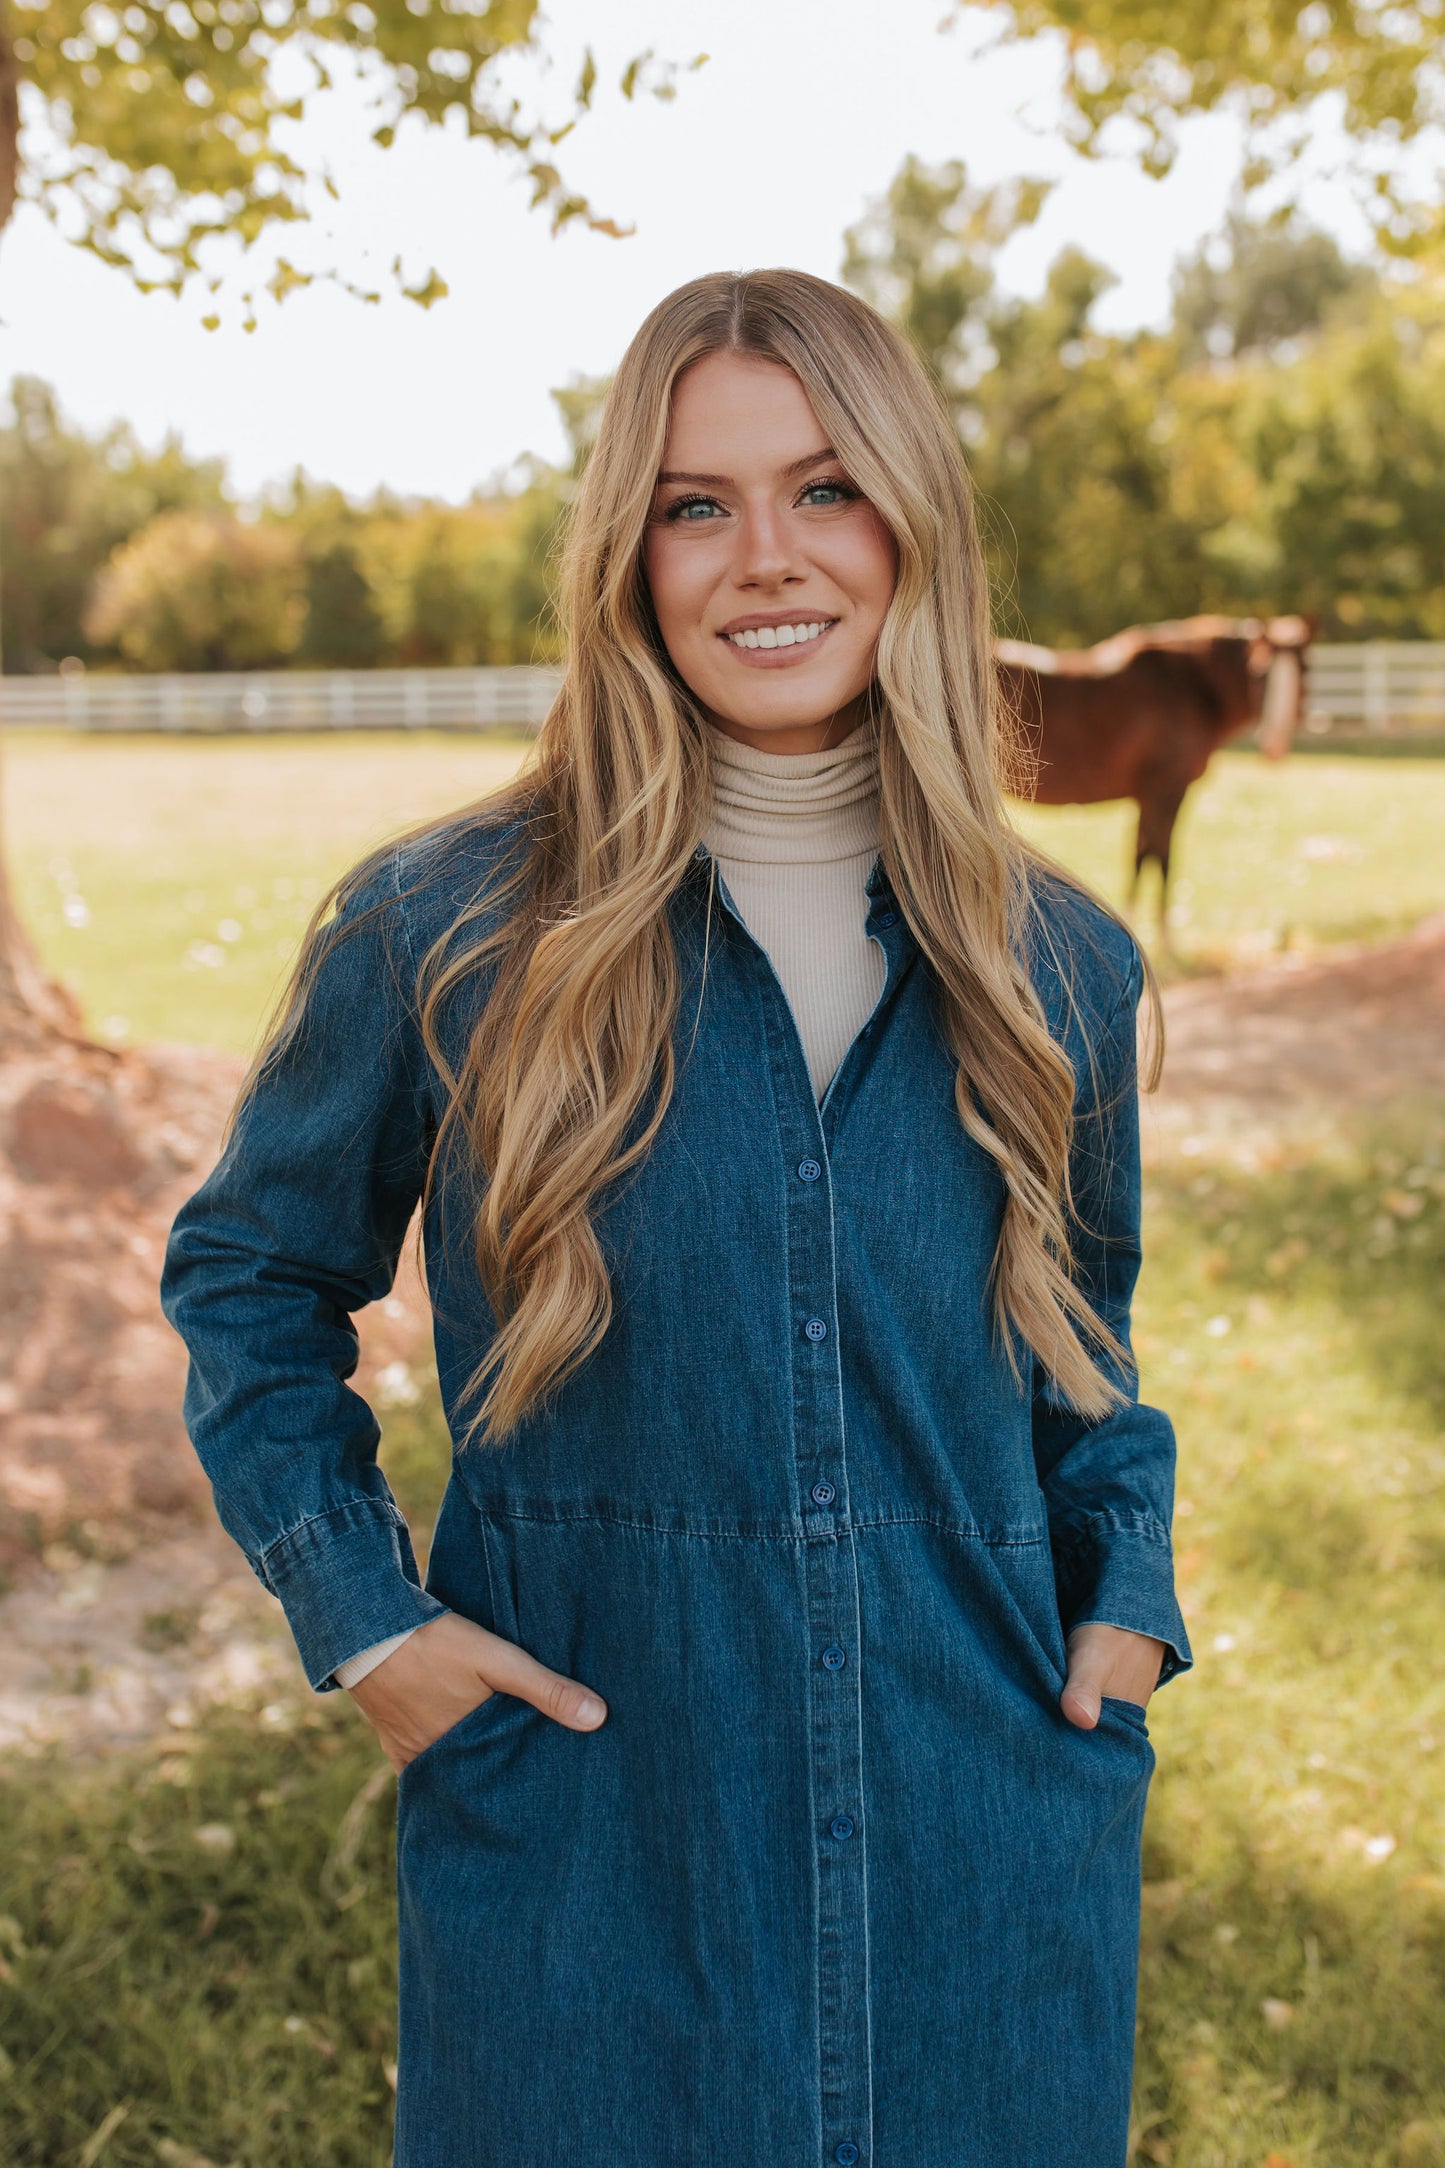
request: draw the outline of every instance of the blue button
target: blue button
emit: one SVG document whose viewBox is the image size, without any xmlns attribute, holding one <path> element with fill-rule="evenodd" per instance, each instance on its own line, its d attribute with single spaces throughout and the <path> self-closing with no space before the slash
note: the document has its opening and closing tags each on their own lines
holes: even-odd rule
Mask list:
<svg viewBox="0 0 1445 2168">
<path fill-rule="evenodd" d="M 819 1343 L 826 1339 L 828 1330 L 826 1322 L 819 1318 L 810 1318 L 804 1325 L 804 1335 L 810 1342 Z"/>
<path fill-rule="evenodd" d="M 836 1495 L 834 1486 L 825 1479 L 814 1484 L 811 1491 L 811 1495 L 814 1501 L 821 1506 L 825 1506 L 831 1503 Z"/>
<path fill-rule="evenodd" d="M 839 1815 L 833 1819 L 830 1825 L 831 1834 L 840 1841 L 848 1839 L 854 1832 L 854 1823 L 851 1817 L 844 1815 Z"/>
<path fill-rule="evenodd" d="M 824 1667 L 831 1671 L 842 1669 L 846 1662 L 846 1652 L 838 1645 L 831 1645 L 823 1650 L 821 1660 Z"/>
<path fill-rule="evenodd" d="M 889 929 L 897 923 L 898 914 L 890 910 L 881 914 L 876 922 L 881 929 Z"/>
<path fill-rule="evenodd" d="M 819 1162 L 810 1158 L 805 1158 L 799 1165 L 797 1170 L 799 1178 L 806 1183 L 816 1182 L 820 1177 L 822 1169 Z"/>
<path fill-rule="evenodd" d="M 844 2140 L 835 2148 L 834 2159 L 844 2168 L 853 2168 L 860 2158 L 859 2149 L 852 2141 Z"/>
</svg>

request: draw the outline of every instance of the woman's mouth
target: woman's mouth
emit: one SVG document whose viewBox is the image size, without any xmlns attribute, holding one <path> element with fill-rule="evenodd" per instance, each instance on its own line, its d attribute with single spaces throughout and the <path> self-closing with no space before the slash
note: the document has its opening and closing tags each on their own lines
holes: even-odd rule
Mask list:
<svg viewBox="0 0 1445 2168">
<path fill-rule="evenodd" d="M 814 650 L 836 623 L 837 619 L 799 616 L 796 620 L 748 625 L 724 631 L 718 636 L 741 658 L 755 665 L 778 665 L 802 660 Z"/>
</svg>

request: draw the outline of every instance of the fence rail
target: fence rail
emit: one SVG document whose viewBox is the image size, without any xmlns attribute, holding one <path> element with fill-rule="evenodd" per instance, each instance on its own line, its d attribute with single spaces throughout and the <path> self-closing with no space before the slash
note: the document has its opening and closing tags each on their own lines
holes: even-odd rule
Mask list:
<svg viewBox="0 0 1445 2168">
<path fill-rule="evenodd" d="M 366 729 L 535 730 L 544 718 L 561 680 L 556 669 L 506 668 L 187 674 L 158 676 L 85 674 L 0 679 L 0 718 L 5 724 L 70 728 L 82 732 L 251 733 Z"/>
<path fill-rule="evenodd" d="M 1332 733 L 1347 734 L 1352 728 L 1371 735 L 1445 730 L 1445 643 L 1416 641 L 1313 645 L 1308 654 L 1307 728 L 1325 724 Z"/>
<path fill-rule="evenodd" d="M 561 681 L 556 669 L 504 668 L 194 674 L 161 676 L 82 674 L 0 679 L 0 723 L 93 732 L 252 733 L 368 729 L 433 729 L 463 731 L 534 731 L 543 720 Z M 1402 735 L 1445 731 L 1445 642 L 1372 642 L 1317 645 L 1310 650 L 1306 730 L 1319 736 Z"/>
</svg>

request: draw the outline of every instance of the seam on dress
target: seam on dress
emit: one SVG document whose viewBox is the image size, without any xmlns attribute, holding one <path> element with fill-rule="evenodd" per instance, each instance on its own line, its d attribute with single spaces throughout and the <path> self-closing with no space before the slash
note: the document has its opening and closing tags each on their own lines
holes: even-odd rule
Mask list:
<svg viewBox="0 0 1445 2168">
<path fill-rule="evenodd" d="M 1049 1536 L 1056 1549 L 1072 1549 L 1093 1547 L 1102 1539 L 1117 1536 L 1135 1538 L 1172 1551 L 1172 1540 L 1169 1529 L 1162 1523 L 1147 1515 L 1124 1514 L 1106 1511 L 1072 1514 L 1053 1524 Z"/>
<path fill-rule="evenodd" d="M 273 1554 L 289 1543 L 303 1530 L 323 1522 L 329 1522 L 362 1508 L 371 1513 L 379 1513 L 390 1527 L 405 1527 L 404 1517 L 393 1504 L 378 1498 L 363 1497 L 348 1501 L 325 1511 L 306 1515 L 274 1538 L 257 1554 L 262 1566 L 266 1565 Z"/>
<path fill-rule="evenodd" d="M 480 1504 L 469 1492 L 469 1501 L 479 1517 L 498 1525 L 513 1521 L 542 1526 L 605 1526 L 653 1536 L 683 1540 L 776 1543 L 801 1543 L 838 1540 L 851 1530 L 863 1532 L 896 1527 L 924 1526 L 959 1539 L 998 1548 L 1041 1548 L 1049 1544 L 1047 1531 L 992 1532 L 919 1513 L 847 1518 L 825 1530 L 813 1531 L 797 1526 L 770 1530 L 708 1529 L 692 1526 L 668 1527 L 620 1513 L 594 1510 L 540 1511 Z"/>
</svg>

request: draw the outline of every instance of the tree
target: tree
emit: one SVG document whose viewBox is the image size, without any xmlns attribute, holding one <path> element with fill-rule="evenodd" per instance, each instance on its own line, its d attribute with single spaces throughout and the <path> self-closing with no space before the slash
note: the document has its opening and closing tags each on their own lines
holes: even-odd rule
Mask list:
<svg viewBox="0 0 1445 2168">
<path fill-rule="evenodd" d="M 1235 209 L 1223 233 L 1178 264 L 1173 281 L 1173 320 L 1189 359 L 1220 358 L 1271 351 L 1321 329 L 1326 322 L 1379 287 L 1375 267 L 1347 259 L 1333 236 L 1307 225 L 1293 208 L 1283 207 L 1264 220 L 1249 219 Z"/>
<path fill-rule="evenodd" d="M 978 190 L 959 161 L 931 168 L 909 158 L 884 196 L 845 237 L 844 277 L 909 332 L 948 399 L 979 490 L 985 542 L 1003 630 L 1072 645 L 1093 638 L 1134 617 L 1170 615 L 1197 582 L 1198 542 L 1170 512 L 1169 450 L 1155 427 L 1161 384 L 1169 380 L 1171 359 L 1158 339 L 1114 340 L 1094 333 L 1091 314 L 1111 275 L 1074 249 L 1056 259 L 1039 300 L 1020 300 L 998 291 L 994 258 L 1010 236 L 1038 213 L 1044 185 L 1026 182 L 1008 190 Z"/>
<path fill-rule="evenodd" d="M 571 471 L 574 478 L 579 477 L 595 441 L 604 405 L 612 380 L 610 375 L 595 377 L 575 374 L 565 387 L 553 390 L 551 396 L 558 409 L 571 453 Z"/>
<path fill-rule="evenodd" d="M 115 548 L 163 510 L 180 509 L 226 509 L 223 463 L 190 458 L 174 436 L 156 453 L 147 452 L 121 423 L 92 438 L 69 426 L 59 414 L 52 388 L 37 378 L 20 376 L 10 385 L 11 423 L 0 428 L 0 590 L 4 596 L 4 669 L 11 672 L 50 668 L 67 655 L 96 659 L 81 625 L 92 583 Z"/>
<path fill-rule="evenodd" d="M 302 636 L 294 660 L 317 668 L 354 670 L 377 667 L 384 659 L 385 630 L 359 559 L 355 542 L 343 533 L 308 547 L 302 559 L 305 579 L 305 615 Z"/>
<path fill-rule="evenodd" d="M 278 525 L 243 522 L 227 515 L 176 510 L 162 513 L 117 551 L 99 578 L 85 629 L 99 645 L 113 644 L 135 668 L 155 672 L 267 668 L 284 662 L 299 645 L 305 618 L 303 570 L 295 537 Z"/>
<path fill-rule="evenodd" d="M 1235 591 L 1289 595 L 1292 606 L 1316 615 L 1322 639 L 1411 638 L 1445 640 L 1445 288 L 1385 287 L 1356 315 L 1337 319 L 1285 367 L 1257 357 L 1233 377 L 1232 435 L 1254 484 L 1247 506 L 1210 538 L 1213 560 Z"/>
<path fill-rule="evenodd" d="M 598 71 L 589 53 L 565 114 L 550 126 L 504 86 L 503 66 L 540 53 L 541 21 L 536 0 L 471 0 L 448 7 L 384 0 L 129 0 L 115 7 L 86 0 L 0 0 L 0 229 L 18 197 L 36 202 L 79 245 L 132 276 L 143 289 L 181 292 L 199 279 L 217 291 L 210 244 L 228 238 L 248 249 L 278 228 L 305 225 L 321 195 L 338 194 L 330 172 L 301 165 L 280 134 L 350 63 L 372 92 L 372 141 L 388 147 L 406 122 L 462 127 L 519 166 L 555 228 L 578 218 L 607 233 L 619 230 L 566 184 L 555 148 L 593 101 Z M 619 84 L 624 96 L 671 95 L 676 69 L 647 52 L 630 63 Z M 282 257 L 263 285 L 276 299 L 323 276 L 366 298 L 380 298 L 334 268 L 306 271 Z M 402 293 L 428 307 L 448 290 L 435 267 L 408 285 L 399 259 L 391 271 Z M 38 157 L 22 166 L 17 135 L 22 111 L 46 140 Z"/>
<path fill-rule="evenodd" d="M 576 219 L 613 234 L 619 230 L 565 183 L 555 148 L 595 98 L 598 70 L 589 52 L 565 114 L 550 126 L 508 90 L 506 68 L 542 50 L 538 0 L 458 0 L 438 8 L 419 0 L 124 0 L 0 0 L 0 234 L 18 197 L 36 203 L 75 241 L 149 290 L 186 291 L 198 281 L 219 292 L 214 243 L 238 242 L 247 254 L 264 237 L 305 224 L 316 201 L 338 192 L 329 171 L 306 168 L 280 138 L 285 121 L 300 118 L 340 65 L 357 67 L 372 93 L 374 141 L 386 148 L 405 123 L 460 126 L 521 168 L 554 229 Z M 33 1039 L 64 1005 L 48 996 L 16 916 L 0 861 L 0 1042 Z M 282 255 L 262 288 L 278 300 L 319 277 L 333 278 L 354 294 L 378 297 L 336 268 L 305 270 Z M 620 81 L 621 94 L 671 96 L 675 69 L 648 54 L 631 61 Z M 399 290 L 424 307 L 445 295 L 446 283 L 435 267 L 408 282 L 399 257 L 391 271 Z M 21 109 L 34 130 L 35 156 L 22 160 Z M 243 294 L 246 328 L 255 328 L 255 285 Z"/>
<path fill-rule="evenodd" d="M 389 659 L 403 666 L 461 666 L 522 664 L 551 659 L 556 644 L 547 621 L 546 556 L 561 501 L 554 478 L 545 477 L 514 498 L 476 499 L 465 506 L 427 505 L 371 519 L 361 531 L 357 553 L 385 631 Z"/>
<path fill-rule="evenodd" d="M 965 164 L 955 159 L 933 168 L 911 156 L 906 159 L 885 193 L 845 235 L 842 278 L 905 332 L 947 393 L 961 396 L 990 360 L 986 314 L 995 289 L 994 257 L 1009 238 L 1036 219 L 1053 184 L 1026 178 L 981 190 L 969 181 Z"/>
<path fill-rule="evenodd" d="M 1385 248 L 1410 250 L 1445 242 L 1445 210 L 1439 189 L 1414 185 L 1410 170 L 1412 147 L 1445 123 L 1445 72 L 1441 66 L 1442 21 L 1438 0 L 1307 0 L 1214 0 L 1190 6 L 1181 0 L 981 0 L 997 13 L 1006 40 L 1053 34 L 1062 48 L 1067 131 L 1075 147 L 1089 154 L 1120 138 L 1153 174 L 1167 172 L 1176 157 L 1181 123 L 1193 114 L 1227 109 L 1243 120 L 1250 155 L 1246 178 L 1253 184 L 1296 169 L 1324 109 L 1339 120 L 1356 151 L 1354 169 L 1360 200 Z"/>
<path fill-rule="evenodd" d="M 847 276 L 910 329 L 948 398 L 978 486 L 1001 629 L 1058 645 L 1083 645 L 1124 625 L 1214 610 L 1233 615 L 1310 611 L 1325 637 L 1442 637 L 1445 623 L 1445 285 L 1426 276 L 1386 282 L 1296 220 L 1233 221 L 1179 277 L 1175 322 L 1166 333 L 1102 334 L 1093 316 L 1110 275 L 1075 249 L 1057 257 L 1037 298 L 1006 295 L 994 279 L 992 241 L 959 243 L 979 202 L 961 165 L 924 169 L 911 160 L 847 240 Z"/>
</svg>

